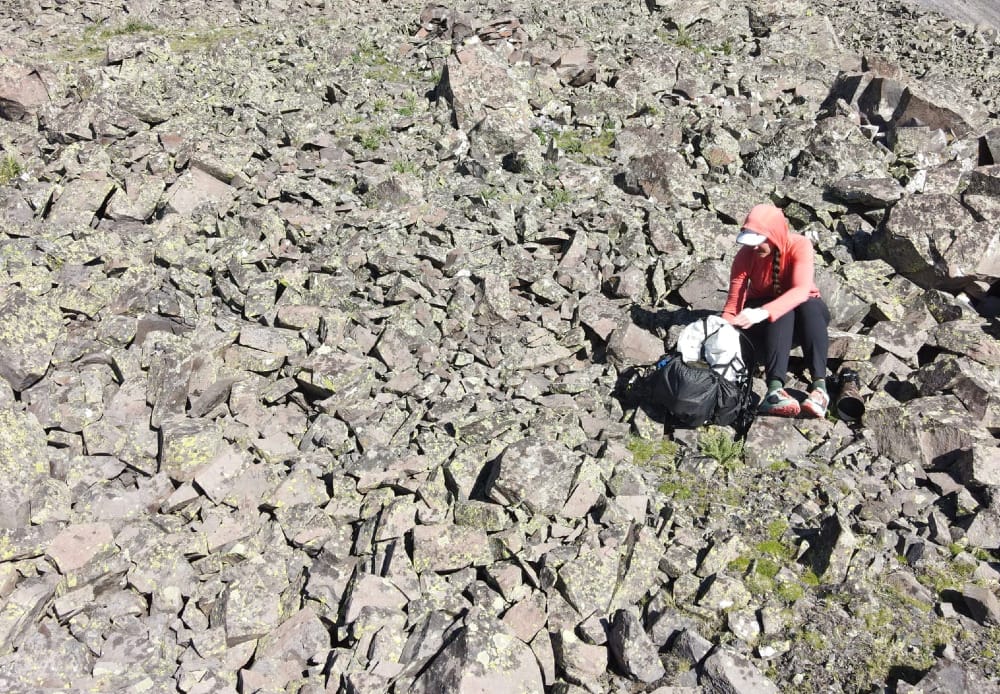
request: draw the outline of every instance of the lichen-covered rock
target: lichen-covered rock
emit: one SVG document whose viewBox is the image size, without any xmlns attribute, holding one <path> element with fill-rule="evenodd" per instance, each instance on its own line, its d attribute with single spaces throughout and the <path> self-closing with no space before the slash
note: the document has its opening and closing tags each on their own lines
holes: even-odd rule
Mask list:
<svg viewBox="0 0 1000 694">
<path fill-rule="evenodd" d="M 198 168 L 192 168 L 183 174 L 164 195 L 166 200 L 166 208 L 168 212 L 184 215 L 190 214 L 199 207 L 203 205 L 223 205 L 228 204 L 234 192 L 231 186 Z"/>
<path fill-rule="evenodd" d="M 487 534 L 479 529 L 450 525 L 418 525 L 413 530 L 413 567 L 418 572 L 429 570 L 440 572 L 455 570 L 470 566 L 481 566 L 492 562 L 493 556 Z"/>
<path fill-rule="evenodd" d="M 948 195 L 918 195 L 905 198 L 892 207 L 885 225 L 884 233 L 873 240 L 873 250 L 900 273 L 920 286 L 929 288 L 960 289 L 980 278 L 984 259 L 988 261 L 990 250 L 984 258 L 983 249 L 996 249 L 997 243 L 994 238 L 998 232 L 976 220 L 956 197 Z"/>
<path fill-rule="evenodd" d="M 65 186 L 51 207 L 47 217 L 51 224 L 60 226 L 83 223 L 88 226 L 96 213 L 103 208 L 116 189 L 116 183 L 109 179 L 76 179 Z"/>
<path fill-rule="evenodd" d="M 161 423 L 160 432 L 160 469 L 176 481 L 190 481 L 204 468 L 210 465 L 220 456 L 227 456 L 229 452 L 217 427 L 202 420 L 190 419 L 182 417 L 173 417 Z"/>
<path fill-rule="evenodd" d="M 626 192 L 643 195 L 662 204 L 697 207 L 697 195 L 701 192 L 700 183 L 689 165 L 681 155 L 673 151 L 663 151 L 644 154 L 633 159 L 624 173 L 623 179 Z"/>
<path fill-rule="evenodd" d="M 654 682 L 664 675 L 665 670 L 659 658 L 657 650 L 643 628 L 642 622 L 635 611 L 623 609 L 616 612 L 612 620 L 609 642 L 610 651 L 614 656 L 617 663 L 629 676 L 646 683 Z"/>
<path fill-rule="evenodd" d="M 38 578 L 24 582 L 4 598 L 0 606 L 0 656 L 6 655 L 19 645 L 26 630 L 30 629 L 45 610 L 55 594 L 57 582 L 51 578 L 47 579 Z"/>
<path fill-rule="evenodd" d="M 591 692 L 598 692 L 602 690 L 599 680 L 607 668 L 608 662 L 608 647 L 584 643 L 572 631 L 564 629 L 553 635 L 553 647 L 557 665 L 571 683 L 579 684 Z"/>
<path fill-rule="evenodd" d="M 836 181 L 830 188 L 831 194 L 841 200 L 851 203 L 860 203 L 870 207 L 887 207 L 901 199 L 904 193 L 903 187 L 893 178 L 866 179 L 860 178 L 846 178 Z"/>
<path fill-rule="evenodd" d="M 39 380 L 47 370 L 58 339 L 64 332 L 62 316 L 59 310 L 49 302 L 33 296 L 30 292 L 19 290 L 8 293 L 0 303 L 0 374 L 15 391 L 21 391 Z"/>
<path fill-rule="evenodd" d="M 894 405 L 882 408 L 867 409 L 864 416 L 865 425 L 871 430 L 874 443 L 879 453 L 901 463 L 914 463 L 927 467 L 937 464 L 950 462 L 962 448 L 970 447 L 975 440 L 983 436 L 966 409 L 954 395 L 915 398 L 902 406 Z"/>
<path fill-rule="evenodd" d="M 106 523 L 71 525 L 53 539 L 46 551 L 46 557 L 51 560 L 63 575 L 82 568 L 94 557 L 107 549 L 114 538 L 111 527 Z"/>
<path fill-rule="evenodd" d="M 972 485 L 979 487 L 991 486 L 1000 488 L 1000 448 L 975 443 L 968 449 L 961 452 L 953 465 L 953 470 L 963 484 Z"/>
<path fill-rule="evenodd" d="M 508 73 L 509 68 L 498 54 L 481 44 L 472 44 L 450 55 L 439 89 L 451 105 L 457 126 L 469 135 L 473 153 L 485 157 L 486 161 L 498 161 L 515 154 L 537 153 L 539 147 L 538 140 L 531 130 L 532 114 L 526 96 L 517 83 Z"/>
<path fill-rule="evenodd" d="M 602 613 L 607 611 L 613 596 L 611 589 L 617 580 L 619 559 L 617 552 L 608 547 L 600 547 L 581 552 L 579 556 L 563 564 L 559 569 L 559 583 L 562 593 L 568 602 L 583 616 L 596 612 Z"/>
<path fill-rule="evenodd" d="M 13 121 L 25 120 L 37 114 L 38 110 L 50 100 L 49 89 L 43 76 L 43 72 L 36 68 L 12 62 L 6 62 L 0 69 L 0 118 Z"/>
<path fill-rule="evenodd" d="M 608 353 L 618 363 L 623 365 L 630 364 L 652 364 L 665 352 L 663 340 L 644 329 L 629 322 L 623 325 L 621 316 L 617 316 L 618 324 L 610 335 L 608 342 Z"/>
<path fill-rule="evenodd" d="M 437 654 L 414 684 L 411 691 L 422 693 L 445 691 L 470 694 L 474 692 L 531 694 L 544 692 L 540 669 L 534 655 L 528 646 L 518 639 L 500 622 L 484 614 L 471 613 L 465 619 L 463 625 L 444 649 Z"/>
<path fill-rule="evenodd" d="M 282 566 L 266 566 L 259 560 L 251 562 L 245 561 L 240 565 L 238 575 L 223 590 L 214 609 L 220 617 L 225 629 L 226 646 L 231 647 L 249 641 L 259 639 L 272 632 L 283 620 L 281 594 L 288 584 Z"/>
<path fill-rule="evenodd" d="M 758 694 L 776 694 L 781 690 L 745 658 L 724 648 L 718 648 L 707 657 L 701 666 L 698 681 L 704 691 L 713 694 L 727 694 L 731 692 L 742 692 Z"/>
<path fill-rule="evenodd" d="M 832 584 L 841 583 L 847 578 L 857 541 L 844 519 L 835 515 L 823 520 L 819 533 L 809 546 L 809 560 L 815 574 L 824 581 Z"/>
<path fill-rule="evenodd" d="M 0 528 L 16 528 L 27 525 L 29 521 L 32 490 L 37 480 L 46 474 L 49 464 L 45 443 L 45 433 L 33 415 L 8 408 L 0 408 L 0 473 L 5 481 L 0 494 Z"/>
<path fill-rule="evenodd" d="M 487 493 L 494 501 L 510 506 L 522 505 L 531 512 L 546 515 L 554 515 L 559 512 L 568 498 L 577 469 L 580 463 L 578 456 L 564 446 L 548 444 L 542 440 L 529 437 L 508 446 L 495 465 L 487 485 Z"/>
</svg>

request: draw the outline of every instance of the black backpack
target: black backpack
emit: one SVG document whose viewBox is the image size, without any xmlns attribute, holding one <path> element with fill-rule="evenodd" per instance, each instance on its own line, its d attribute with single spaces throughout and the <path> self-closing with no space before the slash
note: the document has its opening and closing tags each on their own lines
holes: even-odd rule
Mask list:
<svg viewBox="0 0 1000 694">
<path fill-rule="evenodd" d="M 663 356 L 652 366 L 626 373 L 622 401 L 624 407 L 636 406 L 644 402 L 664 410 L 673 424 L 682 427 L 697 427 L 706 424 L 733 425 L 739 438 L 745 437 L 756 416 L 752 387 L 753 351 L 748 339 L 740 332 L 745 365 L 741 368 L 734 363 L 709 365 L 706 360 L 703 346 L 702 359 L 696 362 L 685 362 L 680 353 L 675 351 Z M 731 370 L 736 376 L 732 381 L 722 375 Z M 705 340 L 715 332 L 708 332 L 706 323 L 702 322 L 705 329 Z"/>
</svg>

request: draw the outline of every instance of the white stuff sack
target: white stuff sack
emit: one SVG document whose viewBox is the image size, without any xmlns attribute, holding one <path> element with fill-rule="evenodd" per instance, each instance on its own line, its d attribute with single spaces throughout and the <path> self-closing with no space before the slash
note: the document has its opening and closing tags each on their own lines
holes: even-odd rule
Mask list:
<svg viewBox="0 0 1000 694">
<path fill-rule="evenodd" d="M 739 331 L 720 316 L 709 316 L 693 322 L 683 329 L 677 338 L 677 350 L 685 362 L 704 361 L 727 380 L 733 382 L 737 380 L 738 374 L 744 370 Z"/>
</svg>

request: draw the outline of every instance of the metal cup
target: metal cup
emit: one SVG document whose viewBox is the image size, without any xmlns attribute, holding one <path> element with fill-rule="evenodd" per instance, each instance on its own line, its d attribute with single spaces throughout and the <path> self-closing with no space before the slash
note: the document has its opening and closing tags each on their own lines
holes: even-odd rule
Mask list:
<svg viewBox="0 0 1000 694">
<path fill-rule="evenodd" d="M 836 415 L 842 420 L 848 422 L 855 422 L 860 420 L 865 412 L 865 405 L 860 393 L 859 378 L 857 372 L 845 368 L 838 377 L 840 387 L 835 406 Z"/>
</svg>

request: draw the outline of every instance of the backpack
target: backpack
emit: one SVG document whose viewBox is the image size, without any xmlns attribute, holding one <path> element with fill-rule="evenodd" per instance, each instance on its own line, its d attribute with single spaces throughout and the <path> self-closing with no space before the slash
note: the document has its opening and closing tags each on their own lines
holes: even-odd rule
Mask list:
<svg viewBox="0 0 1000 694">
<path fill-rule="evenodd" d="M 744 364 L 744 354 L 752 358 L 753 349 L 745 335 L 718 317 L 711 316 L 694 322 L 682 331 L 677 347 L 642 372 L 635 370 L 628 377 L 632 384 L 628 388 L 633 404 L 645 401 L 664 410 L 675 425 L 683 427 L 697 427 L 705 424 L 732 425 L 740 438 L 744 438 L 755 418 L 752 385 L 752 365 Z M 728 347 L 718 348 L 720 333 Z M 698 340 L 692 343 L 692 332 Z M 733 342 L 737 345 L 735 354 L 732 347 Z"/>
</svg>

